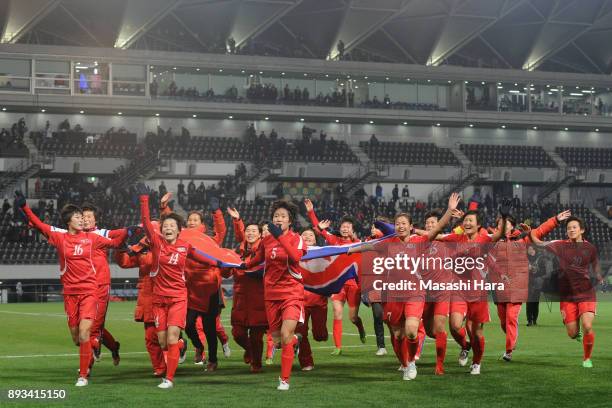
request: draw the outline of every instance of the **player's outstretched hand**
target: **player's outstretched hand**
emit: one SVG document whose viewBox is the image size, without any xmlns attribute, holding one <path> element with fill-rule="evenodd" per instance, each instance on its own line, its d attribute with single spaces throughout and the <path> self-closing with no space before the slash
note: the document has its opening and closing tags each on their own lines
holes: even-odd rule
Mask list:
<svg viewBox="0 0 612 408">
<path fill-rule="evenodd" d="M 319 222 L 318 227 L 320 230 L 324 230 L 329 228 L 331 224 L 331 221 L 329 220 L 324 220 Z"/>
<path fill-rule="evenodd" d="M 172 193 L 170 192 L 168 192 L 161 198 L 160 203 L 160 208 L 163 209 L 167 207 L 169 202 L 170 201 L 172 197 Z"/>
<path fill-rule="evenodd" d="M 268 230 L 274 237 L 278 239 L 282 234 L 282 229 L 278 226 L 275 224 L 270 222 L 269 224 L 268 222 Z"/>
<path fill-rule="evenodd" d="M 571 211 L 569 210 L 565 210 L 557 215 L 556 218 L 558 222 L 561 222 L 567 220 L 570 216 L 571 218 Z"/>
<path fill-rule="evenodd" d="M 308 212 L 312 211 L 314 208 L 312 201 L 310 199 L 306 198 L 304 201 L 305 207 L 307 211 Z"/>
<path fill-rule="evenodd" d="M 512 201 L 508 198 L 504 198 L 499 209 L 500 215 L 504 218 L 508 217 L 510 214 L 512 203 Z"/>
<path fill-rule="evenodd" d="M 448 209 L 452 211 L 457 209 L 457 207 L 461 199 L 459 194 L 455 192 L 451 194 L 448 201 Z"/>
<path fill-rule="evenodd" d="M 240 219 L 240 215 L 236 208 L 231 207 L 227 207 L 227 212 L 233 219 L 238 220 Z"/>
</svg>

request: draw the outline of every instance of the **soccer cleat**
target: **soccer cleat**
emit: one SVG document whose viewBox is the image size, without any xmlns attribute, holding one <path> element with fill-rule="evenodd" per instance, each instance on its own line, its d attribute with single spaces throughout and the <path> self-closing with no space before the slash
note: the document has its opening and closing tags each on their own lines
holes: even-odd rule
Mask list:
<svg viewBox="0 0 612 408">
<path fill-rule="evenodd" d="M 480 375 L 480 364 L 472 364 L 470 374 L 473 375 Z"/>
<path fill-rule="evenodd" d="M 338 348 L 335 348 L 331 353 L 331 355 L 336 356 L 338 356 L 342 354 L 342 349 Z"/>
<path fill-rule="evenodd" d="M 376 353 L 376 356 L 383 356 L 387 354 L 386 348 L 382 347 L 378 349 Z"/>
<path fill-rule="evenodd" d="M 223 354 L 225 358 L 229 358 L 231 355 L 231 351 L 229 343 L 229 341 L 222 345 L 223 353 Z"/>
<path fill-rule="evenodd" d="M 268 358 L 265 360 L 265 364 L 267 365 L 271 365 L 273 364 L 273 360 L 272 358 Z"/>
<path fill-rule="evenodd" d="M 199 365 L 203 365 L 203 360 L 204 362 L 202 351 L 203 350 L 199 348 L 195 348 L 194 364 Z"/>
<path fill-rule="evenodd" d="M 183 343 L 182 344 L 180 348 L 179 360 L 179 364 L 183 364 L 184 363 L 186 359 L 187 343 L 184 339 L 179 339 L 179 343 Z"/>
<path fill-rule="evenodd" d="M 168 389 L 173 388 L 173 382 L 164 378 L 160 384 L 159 383 L 158 388 L 164 389 Z"/>
<path fill-rule="evenodd" d="M 83 387 L 88 385 L 88 379 L 84 377 L 79 377 L 75 385 L 75 386 L 79 387 Z"/>
<path fill-rule="evenodd" d="M 462 349 L 459 356 L 458 361 L 459 365 L 463 367 L 467 365 L 468 359 L 469 350 L 467 349 Z"/>
<path fill-rule="evenodd" d="M 583 338 L 583 334 L 581 329 L 580 328 L 577 334 L 576 337 L 573 338 L 578 342 L 582 342 Z"/>
<path fill-rule="evenodd" d="M 204 371 L 211 372 L 217 371 L 218 365 L 217 363 L 209 362 L 206 367 Z"/>
<path fill-rule="evenodd" d="M 584 368 L 593 368 L 593 364 L 591 360 L 592 359 L 587 359 L 583 361 L 582 366 Z"/>
<path fill-rule="evenodd" d="M 412 362 L 409 362 L 408 367 L 404 370 L 403 375 L 403 380 L 412 380 L 416 378 L 417 376 L 417 369 L 416 364 L 413 360 Z"/>
<path fill-rule="evenodd" d="M 289 382 L 285 381 L 283 381 L 279 376 L 279 385 L 277 386 L 277 390 L 284 391 L 290 390 L 289 389 Z"/>
<path fill-rule="evenodd" d="M 309 365 L 304 367 L 300 370 L 305 371 L 311 371 L 315 368 L 314 367 L 313 365 Z"/>
<path fill-rule="evenodd" d="M 359 334 L 360 340 L 364 345 L 366 342 L 366 335 L 365 330 L 362 326 L 360 327 L 359 328 Z"/>
<path fill-rule="evenodd" d="M 509 362 L 512 360 L 512 352 L 508 353 L 509 352 L 505 352 L 501 357 L 504 361 Z"/>
<path fill-rule="evenodd" d="M 118 342 L 116 342 L 116 349 L 111 352 L 114 366 L 118 366 L 120 362 L 120 357 L 119 353 L 120 347 L 120 343 Z"/>
</svg>

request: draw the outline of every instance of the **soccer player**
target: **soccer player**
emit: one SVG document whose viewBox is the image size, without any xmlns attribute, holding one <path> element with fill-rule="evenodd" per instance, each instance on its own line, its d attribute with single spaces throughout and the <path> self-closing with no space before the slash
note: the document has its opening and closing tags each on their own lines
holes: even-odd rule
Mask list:
<svg viewBox="0 0 612 408">
<path fill-rule="evenodd" d="M 318 342 L 327 341 L 328 337 L 327 322 L 327 310 L 328 298 L 324 296 L 304 290 L 304 304 L 305 308 L 304 315 L 304 323 L 298 327 L 297 331 L 302 334 L 301 340 L 299 346 L 298 358 L 302 371 L 310 371 L 314 369 L 314 361 L 310 344 L 307 337 L 309 328 L 308 321 L 311 320 L 312 324 L 312 331 L 313 339 Z M 303 229 L 301 235 L 304 242 L 307 246 L 317 246 L 316 236 L 314 230 L 310 228 Z"/>
<path fill-rule="evenodd" d="M 57 249 L 61 275 L 60 279 L 63 286 L 64 304 L 70 332 L 75 345 L 79 346 L 80 364 L 79 377 L 75 385 L 79 387 L 87 386 L 90 366 L 93 361 L 90 332 L 96 313 L 98 282 L 96 278 L 96 272 L 93 261 L 95 250 L 119 247 L 127 235 L 127 230 L 110 240 L 97 234 L 83 231 L 83 215 L 81 209 L 73 205 L 65 205 L 60 214 L 61 220 L 67 227 L 65 231 L 58 231 L 53 227 L 42 222 L 27 205 L 25 197 L 19 196 L 16 200 L 17 206 L 21 208 L 33 226 L 47 238 L 49 243 Z"/>
<path fill-rule="evenodd" d="M 518 316 L 523 302 L 527 301 L 528 293 L 529 267 L 527 256 L 527 246 L 531 241 L 529 233 L 518 231 L 515 217 L 509 216 L 506 222 L 506 233 L 493 248 L 489 259 L 495 260 L 491 264 L 490 273 L 490 280 L 498 282 L 505 282 L 504 290 L 494 292 L 496 307 L 502 330 L 506 336 L 506 343 L 505 352 L 502 356 L 503 360 L 508 362 L 512 361 L 512 354 L 518 338 Z M 541 239 L 548 234 L 562 222 L 571 216 L 571 211 L 564 211 L 546 221 L 531 232 L 537 239 Z"/>
<path fill-rule="evenodd" d="M 462 327 L 464 319 L 467 319 L 466 326 L 468 330 L 474 352 L 472 364 L 470 370 L 471 375 L 480 375 L 481 363 L 485 347 L 484 324 L 490 321 L 490 317 L 486 290 L 464 290 L 451 296 L 450 313 L 450 329 L 453 336 L 462 348 L 460 355 L 459 362 L 462 367 L 467 361 L 467 351 L 466 330 Z M 482 226 L 481 215 L 478 210 L 467 211 L 462 218 L 461 233 L 453 232 L 438 238 L 442 241 L 447 242 L 486 244 L 497 241 L 505 234 L 506 222 L 505 222 L 510 210 L 510 201 L 505 199 L 500 208 L 501 216 L 495 233 L 490 237 Z M 481 272 L 479 269 L 475 268 L 460 275 L 455 274 L 455 279 L 462 279 L 474 282 Z M 489 249 L 477 247 L 474 251 L 481 254 Z M 467 250 L 469 255 L 473 253 L 471 250 Z"/>
<path fill-rule="evenodd" d="M 196 327 L 196 318 L 201 317 L 202 323 L 208 346 L 208 363 L 205 371 L 216 371 L 218 366 L 217 353 L 217 341 L 216 322 L 223 306 L 223 298 L 221 290 L 221 272 L 219 268 L 193 260 L 188 259 L 185 266 L 185 275 L 188 297 L 188 304 L 186 324 L 186 332 L 196 349 L 196 355 L 202 355 L 203 345 L 198 335 Z M 223 215 L 219 207 L 219 199 L 212 197 L 209 204 L 213 219 L 214 234 L 213 239 L 220 247 L 223 243 L 227 230 Z M 193 211 L 188 214 L 187 229 L 195 229 L 203 234 L 207 233 L 204 221 L 203 214 L 197 211 Z"/>
<path fill-rule="evenodd" d="M 596 310 L 596 290 L 591 280 L 592 274 L 599 285 L 603 280 L 595 246 L 585 239 L 586 226 L 583 220 L 577 217 L 572 216 L 567 219 L 566 228 L 567 240 L 554 241 L 543 243 L 532 233 L 531 238 L 536 245 L 543 246 L 557 257 L 559 265 L 559 277 L 560 311 L 569 337 L 578 341 L 582 340 L 583 346 L 583 358 L 582 367 L 587 368 L 592 368 L 593 364 L 591 360 L 595 337 L 593 326 Z"/>
<path fill-rule="evenodd" d="M 235 341 L 245 350 L 243 357 L 244 363 L 249 364 L 251 373 L 260 373 L 262 369 L 263 339 L 268 326 L 265 308 L 263 278 L 256 273 L 247 273 L 237 267 L 228 272 L 234 277 L 233 290 L 233 300 L 231 316 L 232 334 Z M 238 252 L 245 262 L 249 262 L 256 254 L 262 241 L 263 228 L 255 223 L 244 224 L 238 211 L 234 208 L 228 208 L 227 212 L 232 218 L 234 227 L 235 239 L 239 244 Z"/>
<path fill-rule="evenodd" d="M 384 306 L 384 312 L 388 323 L 397 342 L 402 366 L 407 367 L 403 372 L 403 380 L 414 380 L 418 374 L 415 361 L 419 346 L 418 333 L 424 307 L 424 293 L 417 288 L 406 300 L 406 293 L 396 294 L 392 292 L 387 292 L 387 301 Z M 408 244 L 428 243 L 436 238 L 441 231 L 448 223 L 460 200 L 458 193 L 452 193 L 449 198 L 447 210 L 435 227 L 422 236 L 416 235 L 411 235 L 413 228 L 412 219 L 409 214 L 401 213 L 395 216 L 395 228 L 396 236 L 384 242 Z M 354 251 L 350 250 L 349 253 L 369 250 L 368 244 Z M 424 246 L 416 249 L 412 248 L 409 253 L 417 253 L 428 247 Z M 388 249 L 391 251 L 404 250 L 395 246 Z M 406 249 L 415 245 L 405 245 Z"/>
<path fill-rule="evenodd" d="M 299 343 L 299 338 L 294 334 L 298 323 L 303 323 L 304 309 L 304 290 L 300 275 L 294 271 L 301 258 L 306 252 L 306 248 L 300 235 L 292 231 L 290 227 L 297 217 L 297 206 L 282 199 L 273 203 L 272 208 L 272 222 L 268 224 L 269 235 L 264 238 L 255 256 L 242 267 L 251 267 L 261 264 L 265 259 L 266 267 L 264 277 L 264 293 L 267 318 L 270 331 L 275 343 L 282 345 L 281 362 L 281 373 L 277 390 L 288 391 L 293 359 L 295 355 L 294 347 Z"/>
<path fill-rule="evenodd" d="M 213 264 L 213 261 L 197 252 L 193 246 L 178 237 L 182 227 L 182 218 L 174 212 L 163 216 L 160 222 L 161 236 L 150 221 L 148 189 L 143 185 L 137 185 L 137 192 L 140 196 L 141 217 L 146 235 L 151 244 L 151 251 L 153 255 L 153 267 L 150 273 L 153 278 L 153 308 L 159 343 L 167 352 L 167 365 L 166 376 L 157 387 L 164 389 L 168 389 L 173 387 L 174 374 L 179 363 L 180 353 L 179 337 L 181 329 L 185 327 L 187 304 L 187 290 L 185 282 L 185 269 L 187 257 L 206 264 Z"/>
<path fill-rule="evenodd" d="M 93 265 L 96 271 L 96 276 L 98 283 L 97 297 L 98 301 L 96 315 L 91 328 L 92 346 L 95 360 L 99 360 L 101 349 L 100 342 L 111 351 L 114 366 L 119 365 L 120 359 L 119 351 L 120 344 L 106 328 L 105 323 L 110 297 L 110 284 L 111 280 L 108 262 L 108 254 L 106 249 L 97 249 L 93 255 Z M 97 226 L 97 219 L 98 211 L 96 207 L 89 203 L 84 203 L 81 207 L 83 214 L 83 223 L 84 231 L 98 234 L 111 239 L 123 233 L 123 230 L 115 230 L 99 229 Z M 166 203 L 169 198 L 167 196 Z"/>
<path fill-rule="evenodd" d="M 342 290 L 338 293 L 331 296 L 334 316 L 333 327 L 333 336 L 335 348 L 331 355 L 340 355 L 342 351 L 342 325 L 344 304 L 348 302 L 349 308 L 349 318 L 353 324 L 357 327 L 361 342 L 365 344 L 366 338 L 366 333 L 361 319 L 358 314 L 361 301 L 360 285 L 353 279 L 349 279 L 343 286 Z M 314 207 L 312 203 L 309 199 L 305 199 L 304 201 L 308 216 L 314 228 L 314 231 L 321 235 L 329 245 L 340 245 L 361 242 L 356 236 L 355 227 L 355 220 L 347 216 L 343 217 L 340 222 L 340 236 L 333 235 L 327 231 L 331 223 L 329 220 L 319 221 L 314 211 Z"/>
<path fill-rule="evenodd" d="M 363 296 L 367 296 L 367 301 L 372 309 L 374 329 L 377 346 L 376 356 L 383 356 L 387 354 L 384 337 L 384 314 L 382 301 L 380 292 L 370 288 Z M 377 229 L 373 223 L 371 229 L 371 235 L 365 239 L 368 241 L 383 237 L 383 232 Z M 388 219 L 379 217 L 378 221 L 389 222 Z"/>
</svg>

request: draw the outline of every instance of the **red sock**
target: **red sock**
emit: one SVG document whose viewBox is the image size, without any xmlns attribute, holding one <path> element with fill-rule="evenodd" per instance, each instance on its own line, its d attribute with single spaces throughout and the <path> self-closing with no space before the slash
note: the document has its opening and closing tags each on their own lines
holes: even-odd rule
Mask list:
<svg viewBox="0 0 612 408">
<path fill-rule="evenodd" d="M 222 345 L 228 343 L 229 339 L 226 333 L 224 326 L 222 325 L 220 315 L 216 317 L 216 328 L 217 336 Z"/>
<path fill-rule="evenodd" d="M 150 323 L 145 323 L 145 342 L 147 350 L 149 354 L 154 371 L 159 373 L 160 372 L 166 371 L 166 366 L 165 364 L 163 351 L 160 346 L 158 340 L 157 335 L 154 324 Z"/>
<path fill-rule="evenodd" d="M 595 336 L 595 332 L 590 332 L 592 333 L 586 334 L 583 337 L 583 342 L 584 360 L 590 359 L 591 357 L 594 344 Z"/>
<path fill-rule="evenodd" d="M 484 336 L 481 336 L 476 338 L 472 345 L 473 347 L 473 363 L 476 364 L 480 364 L 483 356 L 484 355 L 485 345 L 485 340 Z"/>
<path fill-rule="evenodd" d="M 167 360 L 167 364 L 166 379 L 173 381 L 174 375 L 178 366 L 180 354 L 180 343 L 174 344 L 168 344 Z"/>
<path fill-rule="evenodd" d="M 466 335 L 466 330 L 463 326 L 458 332 L 452 331 L 451 332 L 452 335 L 455 340 L 460 346 L 463 349 L 467 349 L 468 345 L 467 346 Z"/>
<path fill-rule="evenodd" d="M 407 338 L 406 339 L 407 343 L 408 357 L 408 362 L 414 362 L 418 349 L 419 345 L 419 341 L 418 337 L 413 339 Z"/>
<path fill-rule="evenodd" d="M 282 345 L 281 362 L 281 380 L 288 382 L 290 377 L 293 363 L 294 355 L 294 345 L 297 340 L 294 336 L 293 341 L 288 344 Z"/>
<path fill-rule="evenodd" d="M 409 348 L 408 339 L 405 337 L 400 340 L 399 339 L 400 345 L 400 355 L 401 359 L 400 359 L 402 366 L 407 367 L 408 363 L 409 353 Z"/>
<path fill-rule="evenodd" d="M 271 359 L 273 355 L 274 346 L 274 342 L 272 337 L 269 331 L 266 334 L 266 346 L 267 344 L 266 351 L 266 357 L 267 359 Z"/>
<path fill-rule="evenodd" d="M 392 334 L 391 335 L 391 341 L 394 352 L 399 361 L 402 365 L 404 364 L 401 355 L 400 341 Z"/>
<path fill-rule="evenodd" d="M 424 326 L 422 322 L 421 322 L 419 326 L 419 328 L 417 336 L 418 342 L 418 346 L 416 356 L 420 357 L 421 354 L 423 350 L 425 341 L 426 334 Z"/>
<path fill-rule="evenodd" d="M 108 349 L 112 351 L 116 350 L 117 344 L 117 342 L 109 331 L 105 329 L 103 329 L 102 334 L 102 342 Z"/>
<path fill-rule="evenodd" d="M 81 342 L 79 346 L 80 364 L 80 369 L 79 373 L 80 377 L 87 377 L 90 361 L 92 358 L 92 354 L 91 341 L 87 340 L 89 341 Z"/>
<path fill-rule="evenodd" d="M 436 353 L 436 368 L 443 370 L 445 356 L 446 352 L 447 342 L 447 332 L 442 332 L 435 335 Z"/>
<path fill-rule="evenodd" d="M 336 348 L 341 348 L 342 346 L 342 320 L 334 320 L 333 323 L 333 335 L 334 343 Z"/>
</svg>

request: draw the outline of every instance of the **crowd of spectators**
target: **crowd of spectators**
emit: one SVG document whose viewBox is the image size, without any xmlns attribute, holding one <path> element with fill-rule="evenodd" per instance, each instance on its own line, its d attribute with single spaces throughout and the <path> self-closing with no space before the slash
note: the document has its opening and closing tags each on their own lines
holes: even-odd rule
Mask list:
<svg viewBox="0 0 612 408">
<path fill-rule="evenodd" d="M 28 150 L 24 142 L 24 137 L 28 129 L 25 122 L 25 119 L 22 117 L 8 128 L 2 128 L 0 131 L 0 156 L 9 157 L 18 157 L 27 156 Z"/>
</svg>

